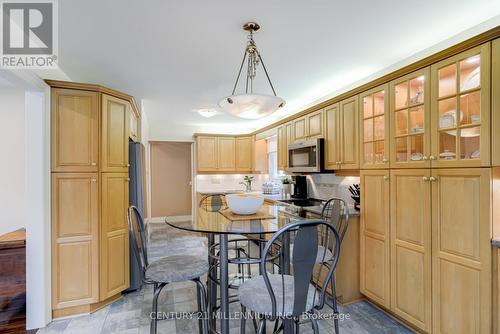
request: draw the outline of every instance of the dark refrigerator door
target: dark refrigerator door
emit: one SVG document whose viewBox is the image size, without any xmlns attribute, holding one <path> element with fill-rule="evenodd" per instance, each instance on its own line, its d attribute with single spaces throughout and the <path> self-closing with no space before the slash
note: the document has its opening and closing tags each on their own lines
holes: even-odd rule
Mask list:
<svg viewBox="0 0 500 334">
<path fill-rule="evenodd" d="M 143 149 L 141 143 L 136 143 L 130 140 L 129 145 L 129 176 L 130 180 L 129 185 L 129 204 L 137 207 L 143 218 L 144 217 L 143 202 L 142 177 L 142 151 Z M 132 245 L 130 245 L 130 288 L 126 291 L 133 291 L 139 289 L 142 284 L 140 273 L 140 270 L 136 256 L 133 251 Z"/>
</svg>

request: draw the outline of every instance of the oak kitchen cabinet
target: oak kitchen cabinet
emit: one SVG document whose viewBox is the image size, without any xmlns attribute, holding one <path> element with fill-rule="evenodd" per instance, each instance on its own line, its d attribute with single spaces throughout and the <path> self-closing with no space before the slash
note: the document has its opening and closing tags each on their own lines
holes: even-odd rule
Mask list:
<svg viewBox="0 0 500 334">
<path fill-rule="evenodd" d="M 129 285 L 129 253 L 127 220 L 126 215 L 129 201 L 128 194 L 128 140 L 133 137 L 130 126 L 131 114 L 139 115 L 133 97 L 104 87 L 49 80 L 52 97 L 51 117 L 52 177 L 51 201 L 52 223 L 52 316 L 56 318 L 82 313 L 89 313 L 118 298 Z"/>
<path fill-rule="evenodd" d="M 431 66 L 431 153 L 430 158 L 432 167 L 478 167 L 490 165 L 490 75 L 490 43 L 486 43 L 441 61 Z"/>
<path fill-rule="evenodd" d="M 324 111 L 323 109 L 315 111 L 291 121 L 291 123 L 293 126 L 293 141 L 289 142 L 289 144 L 299 141 L 321 138 L 324 136 Z M 287 134 L 289 137 L 291 135 Z"/>
<path fill-rule="evenodd" d="M 390 210 L 390 201 L 389 170 L 361 170 L 360 175 L 361 196 L 360 217 L 360 292 L 386 308 L 390 308 Z"/>
<path fill-rule="evenodd" d="M 492 68 L 491 67 L 492 74 L 491 79 L 492 77 L 492 96 L 491 94 L 492 102 L 492 166 L 500 166 L 500 38 L 492 41 L 492 56 L 491 60 Z"/>
<path fill-rule="evenodd" d="M 385 170 L 362 170 L 360 174 L 362 191 L 361 206 L 361 292 L 369 298 L 390 310 L 424 332 L 441 333 L 480 333 L 489 332 L 492 325 L 491 313 L 492 309 L 491 236 L 491 170 L 486 168 L 450 169 L 403 169 Z"/>
<path fill-rule="evenodd" d="M 63 172 L 67 171 L 78 172 L 95 172 L 99 170 L 99 123 L 98 92 L 84 91 L 72 89 L 52 89 L 51 107 L 52 111 L 51 116 L 51 157 L 52 171 L 57 172 Z"/>
<path fill-rule="evenodd" d="M 139 141 L 139 114 L 135 110 L 131 108 L 129 123 L 129 137 L 134 141 Z"/>
<path fill-rule="evenodd" d="M 254 136 L 230 136 L 196 135 L 197 169 L 198 173 L 211 172 L 253 172 L 254 166 Z"/>
<path fill-rule="evenodd" d="M 359 98 L 360 102 L 360 117 L 361 121 L 360 142 L 360 166 L 362 169 L 381 168 L 389 168 L 389 111 L 389 88 L 387 84 L 372 89 L 361 94 Z"/>
<path fill-rule="evenodd" d="M 390 175 L 390 200 L 391 206 L 390 227 L 390 235 L 391 253 L 390 257 L 391 271 L 391 310 L 397 315 L 425 332 L 430 332 L 432 323 L 431 264 L 431 169 L 393 169 Z"/>
<path fill-rule="evenodd" d="M 277 137 L 278 141 L 277 145 L 278 153 L 277 151 L 278 159 L 278 170 L 285 170 L 288 166 L 288 145 L 295 142 L 295 123 L 292 121 L 277 127 Z"/>
<path fill-rule="evenodd" d="M 326 118 L 325 169 L 359 169 L 359 152 L 358 148 L 359 144 L 358 127 L 359 122 L 358 107 L 358 96 L 355 96 L 325 108 Z"/>
<path fill-rule="evenodd" d="M 394 80 L 390 84 L 390 158 L 390 164 L 391 168 L 426 168 L 430 167 L 431 132 L 430 101 L 430 67 L 419 70 Z"/>
<path fill-rule="evenodd" d="M 236 171 L 252 171 L 253 169 L 254 145 L 255 147 L 254 140 L 254 136 L 246 136 L 244 137 L 236 137 L 235 141 L 236 161 Z"/>
</svg>

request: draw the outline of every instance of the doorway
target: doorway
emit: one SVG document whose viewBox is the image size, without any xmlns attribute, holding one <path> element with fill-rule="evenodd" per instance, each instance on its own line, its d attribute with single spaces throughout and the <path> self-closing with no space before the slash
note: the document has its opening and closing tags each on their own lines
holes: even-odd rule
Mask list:
<svg viewBox="0 0 500 334">
<path fill-rule="evenodd" d="M 192 211 L 192 142 L 151 142 L 150 152 L 151 172 L 151 214 L 153 221 L 157 218 L 172 217 L 183 219 L 190 218 Z"/>
</svg>

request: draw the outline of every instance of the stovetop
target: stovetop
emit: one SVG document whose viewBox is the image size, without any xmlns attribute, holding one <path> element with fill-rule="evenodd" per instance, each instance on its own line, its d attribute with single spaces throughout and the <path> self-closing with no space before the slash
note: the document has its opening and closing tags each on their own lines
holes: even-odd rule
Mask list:
<svg viewBox="0 0 500 334">
<path fill-rule="evenodd" d="M 316 207 L 320 207 L 324 201 L 318 199 L 310 198 L 305 199 L 294 199 L 280 200 L 276 201 L 285 205 L 285 210 L 287 213 L 301 217 L 305 217 L 305 212 L 304 208 Z"/>
</svg>

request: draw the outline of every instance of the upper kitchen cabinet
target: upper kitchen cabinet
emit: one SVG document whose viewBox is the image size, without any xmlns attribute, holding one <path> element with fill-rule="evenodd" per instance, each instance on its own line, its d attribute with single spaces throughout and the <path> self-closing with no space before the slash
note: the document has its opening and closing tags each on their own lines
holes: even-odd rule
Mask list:
<svg viewBox="0 0 500 334">
<path fill-rule="evenodd" d="M 217 157 L 218 149 L 218 138 L 214 136 L 198 136 L 196 141 L 197 143 L 197 168 L 198 172 L 206 172 L 217 171 L 218 161 Z"/>
<path fill-rule="evenodd" d="M 430 127 L 430 68 L 424 68 L 395 80 L 390 83 L 390 144 L 391 150 L 390 154 L 391 168 L 425 168 L 430 167 L 430 148 L 431 144 Z"/>
<path fill-rule="evenodd" d="M 360 95 L 360 107 L 361 119 L 360 144 L 361 158 L 360 165 L 362 169 L 381 168 L 389 168 L 389 119 L 388 110 L 389 106 L 388 99 L 388 85 L 384 85 L 370 90 Z"/>
<path fill-rule="evenodd" d="M 102 115 L 101 119 L 102 127 L 101 154 L 102 168 L 102 172 L 128 172 L 129 161 L 128 152 L 129 127 L 131 108 L 129 102 L 113 96 L 102 94 Z"/>
<path fill-rule="evenodd" d="M 306 116 L 302 116 L 292 121 L 293 122 L 294 130 L 294 137 L 296 141 L 307 140 L 308 136 L 307 118 Z"/>
<path fill-rule="evenodd" d="M 355 96 L 339 102 L 339 116 L 340 136 L 340 158 L 339 163 L 341 169 L 359 169 L 359 154 L 358 147 L 359 143 L 358 128 L 358 96 Z"/>
<path fill-rule="evenodd" d="M 324 134 L 324 111 L 323 109 L 315 111 L 291 121 L 291 123 L 293 126 L 293 141 L 289 142 L 289 144 L 299 141 L 307 140 L 311 139 L 322 138 Z"/>
<path fill-rule="evenodd" d="M 219 171 L 234 171 L 236 168 L 235 156 L 236 154 L 235 137 L 218 137 L 218 153 L 217 157 L 218 161 L 218 167 L 217 165 Z"/>
<path fill-rule="evenodd" d="M 500 39 L 497 39 L 492 42 L 492 57 L 491 61 L 492 67 L 492 165 L 496 166 L 500 166 Z"/>
<path fill-rule="evenodd" d="M 95 172 L 99 170 L 99 118 L 98 93 L 89 91 L 57 88 L 52 88 L 51 137 L 51 150 L 52 172 Z"/>
<path fill-rule="evenodd" d="M 253 168 L 254 152 L 253 154 L 254 144 L 254 136 L 247 136 L 245 137 L 236 137 L 236 171 L 245 171 L 250 172 Z"/>
<path fill-rule="evenodd" d="M 339 107 L 338 103 L 325 107 L 325 115 L 326 131 L 324 153 L 325 165 L 325 169 L 333 170 L 339 168 L 338 164 L 340 155 L 339 150 L 339 144 L 338 144 L 340 136 L 340 129 L 338 124 L 339 120 Z"/>
<path fill-rule="evenodd" d="M 278 169 L 280 170 L 284 170 L 287 166 L 287 146 L 286 129 L 286 125 L 282 125 L 277 128 L 277 143 Z"/>
<path fill-rule="evenodd" d="M 490 160 L 490 42 L 466 51 L 444 60 L 431 66 L 431 154 L 429 158 L 433 167 L 468 167 L 489 166 Z"/>
<path fill-rule="evenodd" d="M 332 106 L 326 108 L 326 138 L 325 152 L 326 160 L 326 169 L 359 169 L 359 155 L 358 146 L 359 142 L 358 131 L 358 96 L 354 96 L 338 103 Z"/>
</svg>

